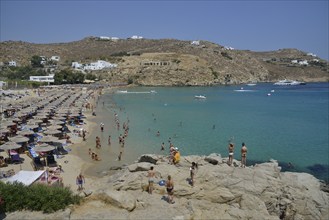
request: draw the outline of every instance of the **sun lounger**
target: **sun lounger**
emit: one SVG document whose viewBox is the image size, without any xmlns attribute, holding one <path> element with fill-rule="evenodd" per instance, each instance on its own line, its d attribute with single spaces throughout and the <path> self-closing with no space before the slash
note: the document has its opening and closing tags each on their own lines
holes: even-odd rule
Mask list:
<svg viewBox="0 0 329 220">
<path fill-rule="evenodd" d="M 17 164 L 17 163 L 21 163 L 22 161 L 22 160 L 19 155 L 20 154 L 13 154 L 15 155 L 11 155 L 11 162 Z"/>
</svg>

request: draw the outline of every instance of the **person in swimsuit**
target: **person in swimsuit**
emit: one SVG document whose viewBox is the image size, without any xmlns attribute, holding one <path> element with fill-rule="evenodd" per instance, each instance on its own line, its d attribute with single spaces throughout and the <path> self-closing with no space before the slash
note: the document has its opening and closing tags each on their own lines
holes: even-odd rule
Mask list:
<svg viewBox="0 0 329 220">
<path fill-rule="evenodd" d="M 85 184 L 85 179 L 83 175 L 81 173 L 77 176 L 76 181 L 77 186 L 78 184 L 78 189 L 79 191 L 84 189 L 83 186 L 84 182 Z"/>
<path fill-rule="evenodd" d="M 241 167 L 245 168 L 246 166 L 246 161 L 247 147 L 246 148 L 245 143 L 242 143 L 241 154 Z"/>
<path fill-rule="evenodd" d="M 153 188 L 153 184 L 155 181 L 155 173 L 154 168 L 155 167 L 151 166 L 149 172 L 148 170 L 148 175 L 147 175 L 149 179 L 148 180 L 149 185 L 148 186 L 148 190 L 149 194 L 152 194 Z"/>
<path fill-rule="evenodd" d="M 173 181 L 170 175 L 168 175 L 168 178 L 166 182 L 166 188 L 168 195 L 168 203 L 172 204 L 174 203 L 173 199 L 173 195 L 174 185 Z"/>
<path fill-rule="evenodd" d="M 234 147 L 234 144 L 232 143 L 230 143 L 228 148 L 229 154 L 228 165 L 231 166 L 233 162 Z"/>
<path fill-rule="evenodd" d="M 193 162 L 192 163 L 192 164 L 190 168 L 190 180 L 191 186 L 194 186 L 194 178 L 196 171 L 196 170 L 198 167 L 197 163 Z"/>
</svg>

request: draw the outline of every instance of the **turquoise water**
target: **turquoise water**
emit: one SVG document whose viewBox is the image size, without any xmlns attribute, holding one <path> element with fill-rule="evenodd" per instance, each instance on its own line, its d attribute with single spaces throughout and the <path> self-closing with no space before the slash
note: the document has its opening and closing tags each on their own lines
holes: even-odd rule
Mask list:
<svg viewBox="0 0 329 220">
<path fill-rule="evenodd" d="M 136 154 L 149 153 L 160 153 L 161 142 L 166 143 L 166 153 L 169 146 L 168 141 L 170 137 L 173 144 L 180 149 L 182 155 L 189 155 L 193 154 L 206 155 L 215 152 L 227 157 L 227 146 L 231 139 L 235 144 L 235 157 L 240 161 L 240 153 L 241 143 L 245 142 L 248 149 L 248 165 L 262 161 L 267 161 L 272 158 L 278 160 L 285 170 L 309 172 L 322 179 L 328 181 L 328 170 L 329 164 L 328 153 L 328 97 L 329 91 L 328 83 L 310 83 L 306 85 L 285 87 L 265 83 L 250 87 L 243 85 L 244 89 L 253 91 L 237 92 L 241 86 L 189 87 L 147 87 L 127 88 L 128 92 L 147 92 L 154 89 L 157 93 L 104 94 L 101 99 L 105 101 L 107 111 L 118 113 L 121 122 L 129 120 L 130 131 L 126 143 L 126 149 L 132 149 Z M 194 95 L 204 95 L 208 98 L 204 100 L 194 99 Z M 113 138 L 120 133 L 113 128 Z M 293 164 L 293 168 L 286 167 L 288 162 Z M 156 136 L 157 131 L 161 132 L 160 137 Z M 117 106 L 112 106 L 114 101 Z"/>
</svg>

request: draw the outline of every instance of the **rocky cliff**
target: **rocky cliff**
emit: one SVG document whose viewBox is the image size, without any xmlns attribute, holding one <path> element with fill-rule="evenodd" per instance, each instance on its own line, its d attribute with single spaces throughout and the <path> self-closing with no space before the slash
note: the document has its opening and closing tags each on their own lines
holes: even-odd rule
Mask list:
<svg viewBox="0 0 329 220">
<path fill-rule="evenodd" d="M 321 190 L 320 182 L 310 174 L 302 173 L 281 172 L 277 162 L 273 161 L 256 165 L 251 167 L 241 168 L 238 161 L 234 161 L 234 166 L 228 166 L 225 159 L 218 154 L 212 154 L 208 156 L 189 156 L 183 157 L 178 165 L 169 165 L 166 157 L 154 155 L 144 155 L 134 164 L 123 167 L 114 174 L 105 176 L 94 181 L 92 188 L 87 190 L 93 193 L 85 198 L 84 202 L 79 206 L 68 208 L 67 210 L 48 215 L 34 212 L 22 212 L 8 213 L 5 219 L 50 219 L 54 218 L 59 219 L 302 219 L 329 219 L 329 194 Z M 155 167 L 157 182 L 172 175 L 174 183 L 174 196 L 175 204 L 168 204 L 166 197 L 166 188 L 155 183 L 155 189 L 152 194 L 148 194 L 147 189 L 148 180 L 146 175 L 151 166 Z M 189 183 L 189 168 L 193 161 L 198 163 L 198 169 L 196 175 L 194 188 Z"/>
<path fill-rule="evenodd" d="M 93 37 L 89 37 L 80 41 L 54 44 L 37 44 L 9 41 L 0 43 L 0 61 L 4 63 L 14 59 L 20 65 L 27 65 L 33 55 L 50 57 L 55 55 L 61 58 L 58 64 L 58 69 L 70 68 L 72 61 L 84 63 L 92 62 L 100 59 L 119 64 L 117 68 L 92 72 L 110 82 L 128 82 L 140 85 L 198 85 L 231 84 L 251 82 L 278 81 L 286 78 L 309 82 L 314 81 L 329 81 L 328 62 L 317 57 L 310 56 L 305 52 L 294 49 L 286 49 L 275 51 L 261 52 L 230 50 L 220 45 L 205 41 L 200 41 L 200 45 L 192 45 L 190 41 L 183 41 L 172 39 L 153 40 L 149 39 L 130 39 L 111 41 L 106 41 Z M 301 61 L 306 60 L 309 65 L 292 64 L 293 60 Z"/>
</svg>

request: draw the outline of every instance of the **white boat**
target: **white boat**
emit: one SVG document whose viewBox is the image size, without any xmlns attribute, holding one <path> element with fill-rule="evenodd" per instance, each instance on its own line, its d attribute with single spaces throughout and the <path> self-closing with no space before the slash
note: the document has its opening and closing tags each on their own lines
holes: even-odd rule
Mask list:
<svg viewBox="0 0 329 220">
<path fill-rule="evenodd" d="M 290 80 L 284 79 L 286 80 L 281 80 L 273 84 L 276 85 L 284 86 L 299 85 L 304 85 L 307 83 L 303 82 L 302 82 L 294 80 Z"/>
<path fill-rule="evenodd" d="M 117 93 L 128 93 L 128 91 L 126 90 L 118 90 Z"/>
<path fill-rule="evenodd" d="M 194 98 L 197 99 L 206 99 L 206 96 L 200 95 L 195 95 Z"/>
<path fill-rule="evenodd" d="M 150 93 L 154 93 L 153 94 L 158 92 L 154 91 L 156 90 L 151 90 Z"/>
<path fill-rule="evenodd" d="M 258 84 L 255 83 L 249 83 L 245 85 L 249 86 L 254 86 Z"/>
</svg>

